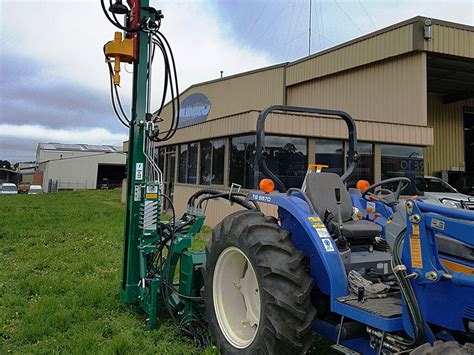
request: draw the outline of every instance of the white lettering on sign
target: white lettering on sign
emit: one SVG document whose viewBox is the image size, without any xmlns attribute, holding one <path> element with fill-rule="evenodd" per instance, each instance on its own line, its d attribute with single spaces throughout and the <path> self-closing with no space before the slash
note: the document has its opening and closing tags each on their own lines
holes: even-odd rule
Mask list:
<svg viewBox="0 0 474 355">
<path fill-rule="evenodd" d="M 268 203 L 272 201 L 270 200 L 272 200 L 270 196 L 265 196 L 254 194 L 252 195 L 252 199 L 256 200 L 257 201 L 266 202 Z"/>
<path fill-rule="evenodd" d="M 443 231 L 445 228 L 445 224 L 444 222 L 433 218 L 431 221 L 431 226 L 438 229 Z"/>
<path fill-rule="evenodd" d="M 136 163 L 136 169 L 135 176 L 135 180 L 143 180 L 143 163 Z"/>
</svg>

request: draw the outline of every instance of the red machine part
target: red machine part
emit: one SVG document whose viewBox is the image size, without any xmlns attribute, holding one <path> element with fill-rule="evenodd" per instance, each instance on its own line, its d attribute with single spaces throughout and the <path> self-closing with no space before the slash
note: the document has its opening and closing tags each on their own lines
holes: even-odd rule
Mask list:
<svg viewBox="0 0 474 355">
<path fill-rule="evenodd" d="M 140 0 L 127 0 L 129 6 L 131 10 L 130 11 L 130 16 L 129 20 L 130 22 L 129 27 L 132 28 L 136 28 L 138 25 L 140 21 Z M 126 34 L 126 37 L 132 39 L 134 43 L 134 60 L 136 61 L 138 57 L 138 33 L 136 32 L 130 32 Z"/>
</svg>

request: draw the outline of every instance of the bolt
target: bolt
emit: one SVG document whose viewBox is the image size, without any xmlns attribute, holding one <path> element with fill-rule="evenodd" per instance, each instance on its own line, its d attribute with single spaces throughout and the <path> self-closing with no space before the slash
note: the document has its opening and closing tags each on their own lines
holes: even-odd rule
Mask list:
<svg viewBox="0 0 474 355">
<path fill-rule="evenodd" d="M 437 273 L 433 271 L 430 271 L 425 273 L 425 278 L 432 281 L 436 281 L 438 277 L 438 274 Z"/>
</svg>

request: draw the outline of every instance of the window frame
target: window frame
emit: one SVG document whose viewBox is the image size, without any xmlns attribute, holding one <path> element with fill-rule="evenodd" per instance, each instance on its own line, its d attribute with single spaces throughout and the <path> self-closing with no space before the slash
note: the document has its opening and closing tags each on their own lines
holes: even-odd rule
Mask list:
<svg viewBox="0 0 474 355">
<path fill-rule="evenodd" d="M 225 186 L 225 180 L 226 158 L 226 150 L 227 152 L 226 146 L 228 141 L 227 137 L 216 137 L 218 138 L 213 138 L 200 141 L 199 148 L 199 185 L 206 186 L 217 186 L 221 187 Z M 217 141 L 222 141 L 223 154 L 222 165 L 222 183 L 215 183 L 214 180 L 214 150 L 215 148 L 213 143 Z M 205 143 L 210 143 L 210 165 L 209 170 L 210 180 L 209 184 L 203 183 L 203 164 L 206 163 L 202 153 L 203 147 Z"/>
</svg>

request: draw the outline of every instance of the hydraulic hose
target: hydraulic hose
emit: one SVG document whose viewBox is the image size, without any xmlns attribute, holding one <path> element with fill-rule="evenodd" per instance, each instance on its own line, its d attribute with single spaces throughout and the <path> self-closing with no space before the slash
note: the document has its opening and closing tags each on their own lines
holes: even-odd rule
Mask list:
<svg viewBox="0 0 474 355">
<path fill-rule="evenodd" d="M 402 265 L 400 254 L 400 249 L 404 240 L 406 228 L 404 228 L 395 239 L 394 246 L 392 252 L 392 258 L 391 263 L 394 274 L 398 282 L 403 299 L 405 300 L 413 330 L 415 335 L 412 341 L 404 345 L 415 347 L 421 343 L 424 339 L 424 320 L 411 284 L 407 277 L 407 273 L 405 268 L 400 268 Z"/>
</svg>

